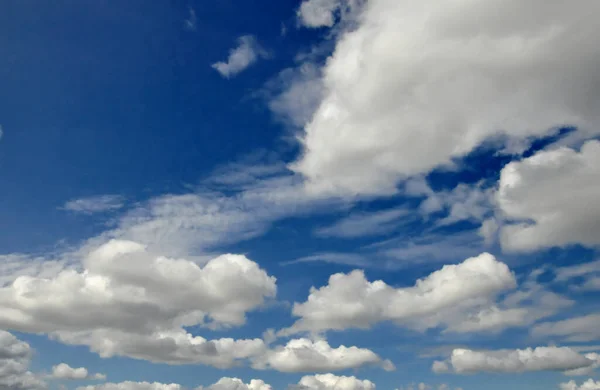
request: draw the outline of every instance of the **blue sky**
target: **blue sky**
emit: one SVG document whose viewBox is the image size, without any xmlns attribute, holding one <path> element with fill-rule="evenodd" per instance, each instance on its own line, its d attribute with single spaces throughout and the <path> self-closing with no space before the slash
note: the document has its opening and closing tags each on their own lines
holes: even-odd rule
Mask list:
<svg viewBox="0 0 600 390">
<path fill-rule="evenodd" d="M 486 0 L 459 2 L 366 0 L 127 2 L 62 0 L 53 2 L 9 1 L 0 5 L 0 183 L 0 389 L 172 390 L 191 389 L 423 390 L 518 389 L 592 390 L 600 388 L 600 258 L 600 116 L 598 27 L 593 16 L 600 6 L 592 0 L 571 4 Z"/>
</svg>

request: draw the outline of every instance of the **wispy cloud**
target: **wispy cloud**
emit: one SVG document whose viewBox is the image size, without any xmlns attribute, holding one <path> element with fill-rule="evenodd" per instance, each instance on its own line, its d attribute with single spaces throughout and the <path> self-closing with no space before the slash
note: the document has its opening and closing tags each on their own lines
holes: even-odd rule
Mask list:
<svg viewBox="0 0 600 390">
<path fill-rule="evenodd" d="M 223 77 L 228 78 L 232 77 L 243 71 L 261 58 L 267 58 L 269 55 L 258 43 L 255 37 L 251 35 L 245 35 L 238 38 L 238 46 L 235 48 L 230 50 L 228 58 L 226 61 L 220 61 L 212 64 L 212 67 L 220 73 Z"/>
<path fill-rule="evenodd" d="M 394 209 L 368 213 L 356 213 L 340 220 L 330 226 L 320 228 L 315 231 L 316 235 L 323 237 L 331 237 L 350 238 L 370 236 L 384 234 L 391 231 L 400 223 L 402 218 L 410 214 L 409 210 L 405 209 Z"/>
<path fill-rule="evenodd" d="M 72 212 L 87 214 L 99 213 L 121 209 L 125 204 L 125 197 L 118 195 L 101 195 L 97 196 L 68 200 L 62 208 L 63 209 Z"/>
<path fill-rule="evenodd" d="M 197 25 L 197 18 L 196 13 L 194 9 L 190 7 L 189 10 L 189 15 L 187 19 L 185 20 L 184 24 L 184 28 L 187 30 L 192 31 L 196 31 Z"/>
</svg>

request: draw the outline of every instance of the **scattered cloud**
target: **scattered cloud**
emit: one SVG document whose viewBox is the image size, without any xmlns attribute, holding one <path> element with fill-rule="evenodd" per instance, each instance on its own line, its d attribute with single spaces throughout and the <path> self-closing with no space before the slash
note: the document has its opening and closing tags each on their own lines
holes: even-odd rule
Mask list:
<svg viewBox="0 0 600 390">
<path fill-rule="evenodd" d="M 118 195 L 101 195 L 84 198 L 72 199 L 65 203 L 62 209 L 67 211 L 85 214 L 92 214 L 117 210 L 123 208 L 125 204 L 125 197 Z"/>
<path fill-rule="evenodd" d="M 0 329 L 0 388 L 10 390 L 40 390 L 46 388 L 46 384 L 28 369 L 31 358 L 32 351 L 28 343 L 20 340 L 10 333 Z"/>
<path fill-rule="evenodd" d="M 272 387 L 261 380 L 256 379 L 252 379 L 248 384 L 244 383 L 241 379 L 224 377 L 211 386 L 207 387 L 206 390 L 272 390 Z M 205 389 L 201 386 L 195 390 L 200 390 Z"/>
<path fill-rule="evenodd" d="M 297 385 L 289 387 L 289 390 L 375 390 L 376 387 L 374 383 L 368 380 L 362 380 L 352 376 L 338 376 L 328 373 L 324 374 L 311 375 L 302 377 Z"/>
<path fill-rule="evenodd" d="M 579 385 L 574 381 L 573 380 L 565 383 L 561 383 L 560 386 L 560 390 L 600 390 L 600 381 L 595 381 L 592 379 L 588 379 L 588 380 Z"/>
<path fill-rule="evenodd" d="M 389 371 L 395 369 L 392 363 L 388 361 L 384 361 L 375 353 L 367 349 L 352 347 L 340 346 L 336 348 L 332 348 L 325 340 L 312 341 L 308 339 L 302 338 L 289 341 L 285 346 L 277 347 L 255 361 L 252 367 L 262 369 L 271 368 L 281 372 L 312 372 L 335 371 L 361 367 L 367 365 L 378 365 Z"/>
<path fill-rule="evenodd" d="M 85 367 L 74 368 L 65 363 L 61 363 L 52 367 L 52 372 L 51 376 L 55 379 L 76 380 L 92 379 L 97 380 L 106 380 L 106 375 L 98 373 L 94 374 L 90 374 Z"/>
<path fill-rule="evenodd" d="M 258 43 L 255 37 L 251 35 L 245 35 L 238 38 L 238 46 L 230 51 L 227 60 L 214 63 L 212 67 L 220 73 L 224 78 L 231 78 L 244 70 L 256 62 L 259 58 L 267 58 L 268 54 Z"/>
<path fill-rule="evenodd" d="M 151 383 L 147 382 L 138 382 L 127 381 L 119 383 L 106 383 L 98 385 L 91 385 L 78 387 L 77 390 L 182 390 L 183 388 L 181 385 L 172 383 L 170 384 L 166 384 L 155 382 Z"/>
<path fill-rule="evenodd" d="M 497 197 L 499 208 L 504 218 L 517 223 L 505 224 L 501 229 L 501 241 L 504 249 L 516 251 L 528 251 L 557 246 L 562 247 L 572 244 L 580 244 L 588 246 L 596 246 L 600 244 L 600 207 L 597 200 L 600 196 L 600 141 L 589 141 L 584 144 L 579 152 L 566 147 L 540 152 L 531 157 L 510 163 L 502 169 Z"/>
<path fill-rule="evenodd" d="M 467 349 L 455 349 L 448 360 L 443 362 L 436 361 L 431 369 L 436 373 L 451 372 L 462 374 L 482 372 L 512 373 L 534 371 L 564 371 L 578 369 L 592 366 L 595 362 L 567 347 L 539 347 L 526 349 L 487 351 L 475 351 Z"/>
</svg>

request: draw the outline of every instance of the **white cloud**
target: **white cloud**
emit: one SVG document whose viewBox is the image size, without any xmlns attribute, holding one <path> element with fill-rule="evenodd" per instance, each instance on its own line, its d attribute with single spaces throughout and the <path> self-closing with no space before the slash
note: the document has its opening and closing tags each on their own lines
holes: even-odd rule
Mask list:
<svg viewBox="0 0 600 390">
<path fill-rule="evenodd" d="M 77 390 L 182 390 L 183 388 L 181 385 L 172 383 L 173 384 L 166 384 L 155 382 L 152 383 L 148 382 L 138 382 L 127 381 L 119 383 L 106 383 L 98 385 L 91 385 L 78 387 Z"/>
<path fill-rule="evenodd" d="M 561 2 L 502 0 L 440 3 L 436 1 L 375 0 L 364 3 L 355 28 L 338 35 L 335 50 L 324 66 L 322 81 L 324 94 L 315 113 L 305 127 L 302 142 L 304 152 L 293 168 L 307 177 L 308 188 L 316 192 L 375 194 L 394 194 L 397 181 L 415 174 L 425 173 L 471 151 L 489 137 L 505 133 L 510 141 L 548 134 L 560 125 L 573 125 L 590 134 L 599 132 L 600 92 L 596 83 L 596 70 L 600 65 L 600 49 L 596 43 L 598 28 L 595 16 L 600 6 L 595 0 L 586 0 L 574 4 Z M 332 0 L 310 0 L 303 3 L 299 11 L 304 24 L 313 27 L 331 25 L 337 12 L 353 2 Z"/>
<path fill-rule="evenodd" d="M 571 282 L 570 286 L 573 290 L 594 291 L 600 291 L 600 260 L 577 265 L 558 268 L 554 270 L 556 276 L 555 279 L 556 282 Z M 572 283 L 571 280 L 577 278 L 583 278 L 582 283 Z"/>
<path fill-rule="evenodd" d="M 85 367 L 74 368 L 65 363 L 61 363 L 52 367 L 52 377 L 56 379 L 79 380 L 87 379 L 106 380 L 106 375 L 98 373 L 94 374 L 90 374 Z"/>
<path fill-rule="evenodd" d="M 600 196 L 600 141 L 589 141 L 584 144 L 579 152 L 566 147 L 540 152 L 524 160 L 510 163 L 502 169 L 497 197 L 499 208 L 505 218 L 519 222 L 515 224 L 505 224 L 501 231 L 501 242 L 504 249 L 523 251 L 529 251 L 556 246 L 560 247 L 572 244 L 595 246 L 600 245 L 600 209 L 598 200 Z"/>
<path fill-rule="evenodd" d="M 197 18 L 195 8 L 194 10 L 191 6 L 189 9 L 189 17 L 185 20 L 184 24 L 184 28 L 187 30 L 192 31 L 196 31 L 197 25 Z"/>
<path fill-rule="evenodd" d="M 297 386 L 292 386 L 291 389 L 302 390 L 375 390 L 376 387 L 374 383 L 368 380 L 362 380 L 352 376 L 337 376 L 330 373 L 325 374 L 320 374 L 302 377 Z"/>
<path fill-rule="evenodd" d="M 588 367 L 584 367 L 566 371 L 563 373 L 568 376 L 584 376 L 591 375 L 596 369 L 600 368 L 600 354 L 596 353 L 588 353 L 584 355 L 587 359 L 594 361 L 594 363 Z"/>
<path fill-rule="evenodd" d="M 567 347 L 538 347 L 533 349 L 532 348 L 512 350 L 482 351 L 475 351 L 467 349 L 455 349 L 447 361 L 441 363 L 437 362 L 433 367 L 434 371 L 441 372 L 442 364 L 447 364 L 448 368 L 459 374 L 482 372 L 488 372 L 511 373 L 533 371 L 563 371 L 589 367 L 595 362 Z"/>
<path fill-rule="evenodd" d="M 320 228 L 316 230 L 316 235 L 324 237 L 331 237 L 350 238 L 370 236 L 384 234 L 394 229 L 400 223 L 402 218 L 408 215 L 409 211 L 405 209 L 392 209 L 369 213 L 353 213 L 330 226 Z"/>
<path fill-rule="evenodd" d="M 577 342 L 584 341 L 592 341 L 600 339 L 600 327 L 597 325 L 600 324 L 600 314 L 590 314 L 585 316 L 571 318 L 554 322 L 548 322 L 539 324 L 532 328 L 532 335 L 539 337 L 560 337 L 567 341 L 573 341 Z"/>
<path fill-rule="evenodd" d="M 67 262 L 63 260 L 50 259 L 43 257 L 36 257 L 23 254 L 10 254 L 6 255 L 0 255 L 0 288 L 12 283 L 18 276 L 28 276 L 46 278 L 55 276 L 67 266 Z"/>
<path fill-rule="evenodd" d="M 206 390 L 272 390 L 272 387 L 268 384 L 261 380 L 256 379 L 252 379 L 248 384 L 244 383 L 241 379 L 224 377 L 214 384 L 206 388 Z M 203 389 L 203 387 L 199 387 L 197 390 Z"/>
<path fill-rule="evenodd" d="M 125 204 L 125 198 L 119 195 L 101 195 L 84 198 L 73 199 L 66 202 L 62 209 L 73 212 L 85 214 L 91 214 L 116 210 L 121 209 Z"/>
<path fill-rule="evenodd" d="M 32 352 L 30 346 L 25 342 L 18 339 L 10 333 L 0 329 L 0 389 L 15 390 L 37 390 L 46 388 L 46 384 L 34 374 L 28 370 Z"/>
<path fill-rule="evenodd" d="M 363 271 L 356 270 L 348 274 L 339 273 L 331 276 L 327 285 L 318 289 L 312 286 L 307 302 L 294 304 L 293 314 L 300 318 L 291 328 L 280 331 L 281 335 L 305 331 L 341 330 L 349 328 L 357 328 L 366 329 L 381 321 L 393 321 L 399 324 L 421 327 L 434 327 L 446 323 L 446 314 L 450 317 L 449 309 L 462 315 L 465 307 L 471 307 L 486 303 L 498 293 L 516 287 L 516 281 L 514 276 L 506 265 L 498 261 L 490 254 L 485 253 L 476 257 L 470 258 L 457 265 L 447 265 L 423 279 L 418 280 L 414 287 L 396 288 L 388 285 L 381 280 L 370 282 L 366 279 Z"/>
<path fill-rule="evenodd" d="M 384 361 L 375 353 L 367 349 L 352 347 L 340 346 L 336 348 L 331 347 L 325 340 L 312 341 L 305 338 L 291 340 L 284 346 L 277 347 L 270 351 L 265 355 L 256 361 L 253 366 L 260 369 L 271 368 L 281 372 L 312 372 L 335 371 L 361 367 L 367 365 L 378 365 L 387 370 L 391 370 L 395 369 L 390 361 Z"/>
<path fill-rule="evenodd" d="M 592 379 L 588 379 L 588 380 L 584 382 L 580 385 L 578 386 L 576 382 L 572 380 L 568 382 L 560 384 L 560 390 L 600 390 L 600 381 L 595 381 Z"/>
<path fill-rule="evenodd" d="M 256 38 L 250 35 L 246 35 L 238 38 L 238 46 L 230 51 L 227 61 L 214 63 L 212 67 L 220 73 L 223 77 L 228 78 L 235 76 L 256 62 L 260 58 L 266 58 L 267 54 L 265 50 L 260 47 L 256 40 Z"/>
<path fill-rule="evenodd" d="M 24 332 L 47 333 L 66 343 L 86 345 L 104 357 L 120 355 L 166 363 L 202 363 L 219 367 L 228 367 L 238 360 L 264 353 L 265 346 L 262 340 L 236 340 L 224 338 L 210 341 L 187 333 L 182 327 L 196 325 L 212 327 L 238 326 L 244 324 L 246 312 L 257 308 L 276 293 L 275 279 L 271 277 L 255 263 L 240 255 L 223 255 L 210 260 L 203 268 L 188 260 L 167 258 L 149 252 L 141 244 L 125 241 L 110 241 L 91 253 L 83 262 L 84 271 L 66 270 L 51 278 L 20 276 L 11 285 L 0 289 L 0 326 Z"/>
</svg>

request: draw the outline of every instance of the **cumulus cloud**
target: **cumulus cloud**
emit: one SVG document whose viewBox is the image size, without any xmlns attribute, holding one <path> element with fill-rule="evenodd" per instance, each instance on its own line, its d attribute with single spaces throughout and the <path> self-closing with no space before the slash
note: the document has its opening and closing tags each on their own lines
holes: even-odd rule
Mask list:
<svg viewBox="0 0 600 390">
<path fill-rule="evenodd" d="M 600 195 L 600 141 L 588 141 L 577 151 L 566 147 L 540 152 L 531 157 L 510 163 L 502 169 L 497 196 L 498 206 L 505 218 L 516 223 L 505 224 L 501 230 L 501 243 L 505 249 L 520 251 L 528 251 L 557 246 L 561 247 L 573 244 L 596 246 L 600 244 L 600 207 L 598 201 Z"/>
<path fill-rule="evenodd" d="M 85 367 L 74 368 L 65 363 L 61 363 L 52 367 L 52 377 L 56 379 L 77 380 L 89 379 L 104 380 L 106 379 L 106 375 L 98 373 L 94 374 L 90 374 Z"/>
<path fill-rule="evenodd" d="M 304 0 L 300 6 L 297 13 L 298 19 L 301 25 L 309 28 L 332 27 L 336 21 L 336 14 L 339 14 L 339 19 L 343 20 L 347 18 L 358 11 L 359 6 L 363 4 L 365 0 Z"/>
<path fill-rule="evenodd" d="M 76 213 L 89 214 L 104 212 L 121 209 L 125 204 L 125 197 L 118 195 L 100 195 L 85 198 L 73 199 L 66 202 L 62 209 Z"/>
<path fill-rule="evenodd" d="M 172 383 L 170 384 L 165 384 L 157 382 L 149 383 L 151 382 L 140 382 L 124 381 L 126 382 L 114 383 L 106 383 L 98 385 L 91 385 L 78 387 L 77 390 L 182 390 L 183 388 L 181 385 Z"/>
<path fill-rule="evenodd" d="M 167 258 L 147 251 L 144 246 L 134 242 L 113 240 L 93 251 L 84 261 L 82 271 L 68 269 L 51 278 L 20 276 L 11 285 L 0 289 L 0 326 L 24 332 L 46 333 L 66 343 L 86 345 L 104 357 L 120 355 L 166 363 L 202 363 L 220 367 L 230 367 L 235 361 L 263 352 L 265 347 L 261 339 L 247 340 L 220 339 L 211 341 L 187 333 L 183 327 L 196 325 L 210 327 L 229 327 L 245 324 L 245 313 L 254 309 L 276 294 L 275 278 L 271 277 L 254 262 L 241 255 L 223 255 L 210 260 L 203 268 L 188 260 Z"/>
<path fill-rule="evenodd" d="M 307 186 L 311 191 L 362 194 L 387 194 L 396 192 L 396 183 L 405 177 L 426 172 L 468 153 L 487 139 L 501 134 L 512 141 L 550 134 L 559 126 L 572 125 L 590 135 L 599 131 L 599 87 L 595 82 L 600 61 L 600 49 L 594 40 L 599 30 L 594 17 L 600 6 L 595 0 L 588 0 L 575 4 L 492 0 L 441 4 L 437 1 L 373 0 L 358 8 L 355 26 L 337 35 L 335 49 L 322 71 L 323 95 L 314 114 L 306 124 L 301 139 L 303 154 L 292 168 L 307 177 Z M 304 24 L 310 27 L 329 26 L 335 22 L 335 14 L 353 2 L 336 0 L 310 0 L 302 3 L 299 13 Z"/>
<path fill-rule="evenodd" d="M 375 353 L 367 349 L 352 347 L 340 346 L 336 348 L 331 347 L 325 340 L 320 340 L 314 341 L 304 338 L 291 340 L 284 346 L 277 347 L 270 351 L 264 356 L 255 362 L 254 367 L 259 369 L 270 368 L 283 372 L 312 372 L 335 371 L 361 367 L 367 365 L 379 365 L 388 370 L 396 369 L 390 361 L 384 361 Z"/>
<path fill-rule="evenodd" d="M 368 380 L 362 380 L 352 376 L 337 376 L 330 373 L 325 374 L 321 374 L 302 377 L 297 385 L 290 387 L 290 390 L 375 390 L 376 387 L 374 383 Z"/>
<path fill-rule="evenodd" d="M 577 342 L 588 341 L 592 341 L 600 339 L 600 327 L 597 325 L 600 324 L 600 314 L 591 314 L 583 316 L 570 318 L 564 320 L 553 322 L 547 322 L 536 325 L 531 331 L 532 335 L 539 337 L 559 337 L 567 341 L 573 341 Z"/>
<path fill-rule="evenodd" d="M 457 265 L 447 265 L 423 279 L 418 280 L 413 287 L 395 288 L 380 280 L 372 282 L 367 280 L 363 271 L 357 270 L 347 274 L 339 273 L 331 276 L 327 285 L 320 288 L 312 287 L 307 302 L 294 304 L 293 314 L 300 318 L 291 328 L 280 331 L 282 335 L 305 331 L 341 330 L 349 328 L 357 328 L 366 329 L 381 321 L 391 321 L 401 324 L 411 324 L 420 327 L 434 327 L 447 322 L 444 317 L 450 307 L 455 313 L 460 307 L 478 305 L 499 293 L 516 287 L 516 280 L 507 266 L 488 253 L 484 253 L 476 257 L 470 258 Z"/>
<path fill-rule="evenodd" d="M 46 384 L 34 374 L 28 370 L 32 352 L 30 346 L 25 342 L 18 339 L 10 333 L 0 329 L 0 389 L 17 390 L 37 390 L 46 388 Z"/>
<path fill-rule="evenodd" d="M 578 369 L 591 366 L 596 362 L 567 347 L 538 347 L 525 349 L 488 351 L 475 351 L 467 349 L 454 349 L 448 361 L 434 363 L 433 370 L 438 373 L 448 371 L 460 374 L 484 372 L 512 373 L 534 371 L 562 371 Z M 444 366 L 447 370 L 443 370 Z"/>
<path fill-rule="evenodd" d="M 272 387 L 268 384 L 261 380 L 256 379 L 252 379 L 248 384 L 244 383 L 241 379 L 235 378 L 224 377 L 214 384 L 206 388 L 202 387 L 197 388 L 196 390 L 200 390 L 204 389 L 209 390 L 272 390 Z"/>
<path fill-rule="evenodd" d="M 588 367 L 584 367 L 566 371 L 563 373 L 568 376 L 578 376 L 591 375 L 596 369 L 600 368 L 600 354 L 596 353 L 588 353 L 584 355 L 587 359 L 594 361 L 594 363 Z"/>
<path fill-rule="evenodd" d="M 267 53 L 257 42 L 255 37 L 250 35 L 245 35 L 238 38 L 238 46 L 230 51 L 227 61 L 222 61 L 214 63 L 212 67 L 220 73 L 223 77 L 228 78 L 235 76 L 256 62 L 260 58 L 267 58 Z"/>
<path fill-rule="evenodd" d="M 595 381 L 592 379 L 588 379 L 588 380 L 579 385 L 574 381 L 573 380 L 565 383 L 561 383 L 560 386 L 560 390 L 600 390 L 600 381 Z"/>
</svg>

